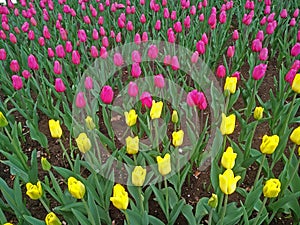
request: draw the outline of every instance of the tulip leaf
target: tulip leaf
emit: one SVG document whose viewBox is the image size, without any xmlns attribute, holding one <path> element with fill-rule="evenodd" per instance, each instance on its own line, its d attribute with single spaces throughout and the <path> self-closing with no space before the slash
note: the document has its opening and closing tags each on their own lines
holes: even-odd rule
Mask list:
<svg viewBox="0 0 300 225">
<path fill-rule="evenodd" d="M 155 217 L 151 215 L 149 215 L 149 223 L 152 225 L 152 224 L 155 225 L 153 224 L 158 225 L 165 225 L 162 221 Z"/>
<path fill-rule="evenodd" d="M 167 215 L 166 209 L 165 200 L 163 193 L 153 185 L 151 185 L 151 187 L 155 195 L 155 199 L 159 204 L 161 208 L 165 215 Z"/>
<path fill-rule="evenodd" d="M 75 216 L 78 220 L 81 225 L 91 225 L 91 224 L 88 219 L 83 213 L 76 209 L 72 208 L 71 210 Z"/>
<path fill-rule="evenodd" d="M 45 222 L 41 220 L 35 218 L 31 216 L 25 215 L 23 216 L 26 221 L 31 224 L 38 225 L 45 225 Z"/>
<path fill-rule="evenodd" d="M 35 140 L 39 142 L 43 148 L 46 148 L 48 144 L 48 142 L 47 138 L 43 133 L 39 131 L 38 126 L 35 124 L 34 124 L 28 120 L 27 119 L 26 124 L 29 127 L 30 131 L 30 135 L 31 139 Z"/>
<path fill-rule="evenodd" d="M 177 201 L 172 210 L 170 214 L 170 220 L 168 224 L 170 224 L 171 225 L 175 223 L 181 211 L 183 206 L 184 206 L 185 201 L 182 199 L 179 201 Z"/>
<path fill-rule="evenodd" d="M 269 205 L 270 209 L 272 209 L 272 211 L 277 211 L 283 206 L 287 203 L 293 200 L 294 199 L 298 199 L 300 196 L 300 190 L 299 192 L 293 193 L 292 193 L 281 198 L 274 202 Z"/>
<path fill-rule="evenodd" d="M 195 225 L 197 224 L 196 221 L 195 217 L 193 213 L 193 207 L 191 205 L 185 204 L 182 209 L 182 213 L 188 222 L 189 225 Z"/>
</svg>

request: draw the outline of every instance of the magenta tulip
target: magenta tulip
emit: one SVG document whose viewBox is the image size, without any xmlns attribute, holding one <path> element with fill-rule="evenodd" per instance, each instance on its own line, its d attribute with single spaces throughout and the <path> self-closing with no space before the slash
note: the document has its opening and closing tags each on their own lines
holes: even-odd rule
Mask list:
<svg viewBox="0 0 300 225">
<path fill-rule="evenodd" d="M 252 41 L 252 45 L 251 48 L 253 52 L 260 52 L 262 48 L 262 43 L 259 39 L 255 39 Z"/>
<path fill-rule="evenodd" d="M 143 92 L 141 96 L 140 95 L 140 100 L 142 104 L 142 106 L 147 106 L 145 107 L 151 108 L 152 104 L 152 97 L 150 93 L 148 92 Z"/>
<path fill-rule="evenodd" d="M 153 60 L 157 58 L 159 52 L 157 46 L 155 45 L 150 45 L 149 49 L 148 50 L 148 57 Z"/>
<path fill-rule="evenodd" d="M 196 51 L 192 54 L 191 58 L 191 62 L 194 64 L 197 63 L 198 59 L 199 59 L 199 55 L 198 51 Z"/>
<path fill-rule="evenodd" d="M 180 69 L 180 65 L 178 59 L 178 57 L 177 56 L 173 56 L 171 60 L 171 68 L 175 71 Z"/>
<path fill-rule="evenodd" d="M 227 50 L 227 57 L 232 58 L 234 56 L 235 50 L 235 46 L 229 46 Z"/>
<path fill-rule="evenodd" d="M 296 57 L 300 54 L 300 43 L 297 43 L 292 47 L 291 52 L 291 56 Z"/>
<path fill-rule="evenodd" d="M 61 78 L 56 78 L 55 81 L 55 90 L 58 92 L 63 92 L 67 89 L 66 88 Z M 77 96 L 76 101 L 76 105 L 78 108 L 77 104 L 77 100 L 78 96 Z"/>
<path fill-rule="evenodd" d="M 282 18 L 286 18 L 288 15 L 287 10 L 286 9 L 282 9 L 281 13 L 280 14 L 281 19 Z"/>
<path fill-rule="evenodd" d="M 64 58 L 65 57 L 65 53 L 64 48 L 62 45 L 58 45 L 58 47 L 57 45 L 55 49 L 57 57 L 60 58 Z"/>
<path fill-rule="evenodd" d="M 140 63 L 141 61 L 141 56 L 139 51 L 135 50 L 134 50 L 131 55 L 132 57 L 132 62 Z"/>
<path fill-rule="evenodd" d="M 80 55 L 78 51 L 77 50 L 73 50 L 75 51 L 72 51 L 72 63 L 76 65 L 79 65 L 80 63 Z"/>
<path fill-rule="evenodd" d="M 17 75 L 13 75 L 12 78 L 12 83 L 13 87 L 15 90 L 19 90 L 22 89 L 23 85 L 23 83 L 22 78 Z"/>
<path fill-rule="evenodd" d="M 136 97 L 138 94 L 138 88 L 137 84 L 133 82 L 129 82 L 128 87 L 128 95 L 132 97 Z"/>
<path fill-rule="evenodd" d="M 78 30 L 78 38 L 80 42 L 86 42 L 87 38 L 86 33 L 83 29 L 79 29 L 81 30 Z"/>
<path fill-rule="evenodd" d="M 103 103 L 108 104 L 110 104 L 113 100 L 114 94 L 113 89 L 109 86 L 107 85 L 103 87 L 100 94 L 100 97 Z"/>
<path fill-rule="evenodd" d="M 115 65 L 118 66 L 122 66 L 123 62 L 123 58 L 121 54 L 119 53 L 115 53 L 113 59 Z"/>
<path fill-rule="evenodd" d="M 196 50 L 197 50 L 200 55 L 201 53 L 201 55 L 205 53 L 206 49 L 205 47 L 205 43 L 201 40 L 197 42 L 196 46 Z"/>
<path fill-rule="evenodd" d="M 54 63 L 53 72 L 58 75 L 60 75 L 62 72 L 62 67 L 59 61 L 55 60 Z"/>
<path fill-rule="evenodd" d="M 157 74 L 159 75 L 155 75 L 154 78 L 154 82 L 155 86 L 159 88 L 163 88 L 165 86 L 165 82 L 164 78 L 162 74 Z"/>
<path fill-rule="evenodd" d="M 66 41 L 65 46 L 66 52 L 69 53 L 73 51 L 73 49 L 72 42 L 70 41 Z"/>
<path fill-rule="evenodd" d="M 48 48 L 47 52 L 48 50 L 48 56 L 49 58 L 53 58 L 54 56 L 54 51 L 50 48 Z"/>
<path fill-rule="evenodd" d="M 252 77 L 256 80 L 258 80 L 262 78 L 262 76 L 263 78 L 267 69 L 267 65 L 265 64 L 260 64 L 256 66 L 255 66 L 252 73 Z"/>
<path fill-rule="evenodd" d="M 98 50 L 95 46 L 91 46 L 90 52 L 92 57 L 95 58 L 97 58 L 99 54 L 98 51 Z"/>
<path fill-rule="evenodd" d="M 84 108 L 86 106 L 86 102 L 85 97 L 83 92 L 79 92 L 76 97 L 76 99 L 75 103 L 77 108 Z"/>
<path fill-rule="evenodd" d="M 239 34 L 237 30 L 234 30 L 232 35 L 232 39 L 235 41 L 239 39 Z"/>
<path fill-rule="evenodd" d="M 132 77 L 137 78 L 141 75 L 142 71 L 141 72 L 141 68 L 139 64 L 139 63 L 134 62 L 132 65 L 131 69 L 131 73 Z"/>
<path fill-rule="evenodd" d="M 266 48 L 262 48 L 259 55 L 259 59 L 262 61 L 263 61 L 267 60 L 268 56 L 268 49 Z"/>
<path fill-rule="evenodd" d="M 24 70 L 22 71 L 22 75 L 25 79 L 29 79 L 31 76 L 30 72 L 28 70 Z"/>
<path fill-rule="evenodd" d="M 39 68 L 39 67 L 36 57 L 33 55 L 31 53 L 28 57 L 28 67 L 33 70 L 38 70 Z"/>
<path fill-rule="evenodd" d="M 295 69 L 290 69 L 286 75 L 285 77 L 285 81 L 287 81 L 291 86 L 292 84 L 294 79 L 297 73 L 297 70 Z"/>
<path fill-rule="evenodd" d="M 217 77 L 222 78 L 226 76 L 226 69 L 224 65 L 219 65 L 217 68 L 216 73 Z"/>
<path fill-rule="evenodd" d="M 85 87 L 88 91 L 89 90 L 93 89 L 93 81 L 92 77 L 87 76 L 85 79 L 85 83 L 84 81 Z"/>
<path fill-rule="evenodd" d="M 0 49 L 0 60 L 2 61 L 6 60 L 6 53 L 5 49 Z"/>
<path fill-rule="evenodd" d="M 12 72 L 17 72 L 21 69 L 20 68 L 19 64 L 17 60 L 12 60 L 10 64 L 10 68 Z"/>
</svg>

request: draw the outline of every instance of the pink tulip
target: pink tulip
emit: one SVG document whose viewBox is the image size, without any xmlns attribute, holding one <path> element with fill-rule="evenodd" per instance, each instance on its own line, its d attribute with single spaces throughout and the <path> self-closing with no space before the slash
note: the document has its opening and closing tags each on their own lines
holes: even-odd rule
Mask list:
<svg viewBox="0 0 300 225">
<path fill-rule="evenodd" d="M 10 68 L 12 72 L 17 72 L 21 69 L 20 68 L 19 64 L 17 60 L 12 60 L 10 64 Z"/>
<path fill-rule="evenodd" d="M 140 45 L 141 43 L 141 38 L 139 33 L 137 33 L 136 35 L 135 33 L 134 42 L 136 45 Z"/>
<path fill-rule="evenodd" d="M 270 14 L 267 18 L 267 22 L 269 22 L 269 23 L 274 21 L 275 13 L 274 12 Z"/>
<path fill-rule="evenodd" d="M 56 78 L 55 81 L 55 90 L 58 92 L 63 92 L 67 89 L 66 88 L 61 78 Z M 77 104 L 81 104 L 78 102 L 77 103 L 78 96 L 77 94 L 76 103 L 76 105 L 78 108 Z"/>
<path fill-rule="evenodd" d="M 234 30 L 232 35 L 232 39 L 235 41 L 239 39 L 239 34 L 237 30 Z"/>
<path fill-rule="evenodd" d="M 33 30 L 29 30 L 28 35 L 28 39 L 30 40 L 34 40 L 35 39 L 35 35 Z"/>
<path fill-rule="evenodd" d="M 13 87 L 15 90 L 19 90 L 22 89 L 23 85 L 23 83 L 22 78 L 17 75 L 13 75 L 12 78 L 12 83 Z"/>
<path fill-rule="evenodd" d="M 2 30 L 0 30 L 0 37 L 3 41 L 4 40 L 6 39 L 6 35 L 4 31 Z"/>
<path fill-rule="evenodd" d="M 115 38 L 115 33 L 112 29 L 110 32 L 110 36 L 111 38 Z"/>
<path fill-rule="evenodd" d="M 140 51 L 134 50 L 131 55 L 132 57 L 132 62 L 139 63 L 141 62 L 141 56 L 139 52 Z"/>
<path fill-rule="evenodd" d="M 219 16 L 219 20 L 221 24 L 227 23 L 226 22 L 227 16 L 226 15 L 226 11 L 222 11 Z"/>
<path fill-rule="evenodd" d="M 252 47 L 251 48 L 253 52 L 260 52 L 262 48 L 262 42 L 258 39 L 254 39 L 252 42 Z"/>
<path fill-rule="evenodd" d="M 224 65 L 219 65 L 217 68 L 216 73 L 217 77 L 222 78 L 226 76 L 226 69 Z"/>
<path fill-rule="evenodd" d="M 203 13 L 201 13 L 198 18 L 200 22 L 204 21 L 205 18 Z"/>
<path fill-rule="evenodd" d="M 271 8 L 268 4 L 265 8 L 264 13 L 265 14 L 270 14 Z"/>
<path fill-rule="evenodd" d="M 102 46 L 106 48 L 109 46 L 109 42 L 108 37 L 104 36 L 102 39 Z"/>
<path fill-rule="evenodd" d="M 9 35 L 11 43 L 16 44 L 17 42 L 16 36 L 14 34 L 10 33 Z"/>
<path fill-rule="evenodd" d="M 57 57 L 60 58 L 64 58 L 65 57 L 65 53 L 64 49 L 62 45 L 58 45 L 55 49 Z"/>
<path fill-rule="evenodd" d="M 162 0 L 162 5 L 164 8 L 167 4 L 167 0 Z"/>
<path fill-rule="evenodd" d="M 199 92 L 198 96 L 199 100 L 198 98 L 198 103 L 197 105 L 200 110 L 205 110 L 207 107 L 207 102 L 205 96 L 203 92 Z"/>
<path fill-rule="evenodd" d="M 171 65 L 172 58 L 171 55 L 166 55 L 164 58 L 164 65 L 167 65 L 165 66 L 170 65 Z"/>
<path fill-rule="evenodd" d="M 203 41 L 206 46 L 208 43 L 208 38 L 206 34 L 207 33 L 203 33 L 201 40 Z"/>
<path fill-rule="evenodd" d="M 76 11 L 73 9 L 71 9 L 70 13 L 72 17 L 75 17 L 76 15 Z"/>
<path fill-rule="evenodd" d="M 113 60 L 115 65 L 118 66 L 122 66 L 123 62 L 123 58 L 121 54 L 119 53 L 115 53 L 114 56 Z"/>
<path fill-rule="evenodd" d="M 99 54 L 98 55 L 98 50 L 95 46 L 91 46 L 90 53 L 93 58 L 97 58 Z"/>
<path fill-rule="evenodd" d="M 300 42 L 300 30 L 298 30 L 297 35 L 297 42 Z"/>
<path fill-rule="evenodd" d="M 196 13 L 196 8 L 193 4 L 190 9 L 190 13 L 191 15 L 195 15 Z"/>
<path fill-rule="evenodd" d="M 146 18 L 144 14 L 142 14 L 140 18 L 140 21 L 142 24 L 146 23 Z"/>
<path fill-rule="evenodd" d="M 297 18 L 299 14 L 299 8 L 298 8 L 294 11 L 293 16 L 295 18 Z"/>
<path fill-rule="evenodd" d="M 289 26 L 293 26 L 292 27 L 296 25 L 297 22 L 296 22 L 295 18 L 293 18 L 291 19 L 289 24 L 291 25 Z"/>
<path fill-rule="evenodd" d="M 168 31 L 168 42 L 171 43 L 175 43 L 176 39 L 175 33 L 174 33 L 172 29 L 169 33 Z"/>
<path fill-rule="evenodd" d="M 104 17 L 100 16 L 99 16 L 98 20 L 98 24 L 101 25 L 103 25 L 104 21 Z"/>
<path fill-rule="evenodd" d="M 31 17 L 30 20 L 31 25 L 33 26 L 37 26 L 37 23 L 34 17 Z"/>
<path fill-rule="evenodd" d="M 22 71 L 22 75 L 25 79 L 29 79 L 31 76 L 30 72 L 28 70 L 24 70 Z"/>
<path fill-rule="evenodd" d="M 36 57 L 33 55 L 31 53 L 28 57 L 28 67 L 33 70 L 38 70 L 39 68 L 39 67 Z"/>
<path fill-rule="evenodd" d="M 108 54 L 106 48 L 102 46 L 100 49 L 100 56 L 103 60 L 104 59 L 108 57 Z"/>
<path fill-rule="evenodd" d="M 154 78 L 154 83 L 157 88 L 163 88 L 165 86 L 165 82 L 164 78 L 162 74 L 157 74 L 159 75 L 155 75 Z"/>
<path fill-rule="evenodd" d="M 191 22 L 190 16 L 187 16 L 184 20 L 184 27 L 188 29 L 190 28 Z"/>
<path fill-rule="evenodd" d="M 295 60 L 291 68 L 292 69 L 294 69 L 298 71 L 300 68 L 300 60 Z"/>
<path fill-rule="evenodd" d="M 232 58 L 234 56 L 235 50 L 235 46 L 229 46 L 227 50 L 227 57 Z"/>
<path fill-rule="evenodd" d="M 217 14 L 213 13 L 209 16 L 208 23 L 211 29 L 215 29 L 217 22 L 216 15 Z"/>
<path fill-rule="evenodd" d="M 77 50 L 73 50 L 72 53 L 72 63 L 76 65 L 79 65 L 80 63 L 80 55 L 78 51 Z"/>
<path fill-rule="evenodd" d="M 119 32 L 116 36 L 116 42 L 119 43 L 122 41 L 121 32 Z"/>
<path fill-rule="evenodd" d="M 39 37 L 38 40 L 38 42 L 40 46 L 44 46 L 45 45 L 45 41 L 44 37 Z"/>
<path fill-rule="evenodd" d="M 50 39 L 51 37 L 50 33 L 47 26 L 44 26 L 43 29 L 43 35 L 45 39 Z"/>
<path fill-rule="evenodd" d="M 83 20 L 85 24 L 91 24 L 91 20 L 90 20 L 89 16 L 83 16 Z"/>
<path fill-rule="evenodd" d="M 152 97 L 149 92 L 143 92 L 141 96 L 140 95 L 140 100 L 142 104 L 142 106 L 147 106 L 145 107 L 151 108 L 152 104 Z"/>
<path fill-rule="evenodd" d="M 149 49 L 148 50 L 148 57 L 153 60 L 157 58 L 159 52 L 157 46 L 155 45 L 150 45 Z"/>
<path fill-rule="evenodd" d="M 103 87 L 100 94 L 100 97 L 103 103 L 108 104 L 110 104 L 113 100 L 114 94 L 113 89 L 109 86 L 107 85 Z"/>
<path fill-rule="evenodd" d="M 196 106 L 198 102 L 198 92 L 196 89 L 192 91 L 187 94 L 187 98 L 186 100 L 187 104 L 191 107 Z"/>
<path fill-rule="evenodd" d="M 179 21 L 175 23 L 173 27 L 175 31 L 175 32 L 180 33 L 182 32 L 182 28 L 181 21 L 180 23 Z"/>
<path fill-rule="evenodd" d="M 0 60 L 2 61 L 6 60 L 6 53 L 5 49 L 0 49 Z"/>
<path fill-rule="evenodd" d="M 60 28 L 59 30 L 61 38 L 62 38 L 62 40 L 66 41 L 67 39 L 67 33 L 64 28 Z"/>
<path fill-rule="evenodd" d="M 85 83 L 84 81 L 85 87 L 88 91 L 89 90 L 93 89 L 93 81 L 92 77 L 87 76 L 85 79 Z"/>
<path fill-rule="evenodd" d="M 275 28 L 273 23 L 268 23 L 266 29 L 266 33 L 268 34 L 272 34 L 274 32 Z"/>
<path fill-rule="evenodd" d="M 79 29 L 81 30 L 78 30 L 78 37 L 81 43 L 82 42 L 86 42 L 87 38 L 86 33 L 83 29 Z"/>
<path fill-rule="evenodd" d="M 202 3 L 203 7 L 207 7 L 208 1 L 207 0 L 203 0 Z"/>
<path fill-rule="evenodd" d="M 240 81 L 240 73 L 241 72 L 237 71 L 233 73 L 232 76 L 232 77 L 236 77 L 238 81 L 239 79 Z"/>
<path fill-rule="evenodd" d="M 259 55 L 259 59 L 262 61 L 263 61 L 267 60 L 268 56 L 268 49 L 266 48 L 262 48 Z"/>
<path fill-rule="evenodd" d="M 173 56 L 171 60 L 171 68 L 175 71 L 180 69 L 180 65 L 178 59 L 178 57 L 177 56 Z"/>
<path fill-rule="evenodd" d="M 141 68 L 139 64 L 140 63 L 136 63 L 136 62 L 132 64 L 131 73 L 132 77 L 137 78 L 141 75 L 142 71 L 141 72 Z"/>
<path fill-rule="evenodd" d="M 197 42 L 196 46 L 196 50 L 197 50 L 200 55 L 201 53 L 201 55 L 205 53 L 206 49 L 205 47 L 205 43 L 201 40 Z"/>
<path fill-rule="evenodd" d="M 197 63 L 198 59 L 199 59 L 199 55 L 198 51 L 196 51 L 192 54 L 191 58 L 191 62 L 194 64 Z"/>
<path fill-rule="evenodd" d="M 147 42 L 148 40 L 148 33 L 147 32 L 143 32 L 142 35 L 142 42 Z"/>
<path fill-rule="evenodd" d="M 259 30 L 256 36 L 256 40 L 257 38 L 261 43 L 264 39 L 264 32 L 261 30 Z"/>
<path fill-rule="evenodd" d="M 167 19 L 171 16 L 170 15 L 168 8 L 164 8 L 163 12 L 163 16 L 166 20 Z"/>
<path fill-rule="evenodd" d="M 260 65 L 255 66 L 252 73 L 252 77 L 256 80 L 259 80 L 260 79 L 264 76 L 267 69 L 267 65 L 265 64 L 258 64 Z"/>
<path fill-rule="evenodd" d="M 62 28 L 61 24 L 59 20 L 57 20 L 56 23 L 55 27 L 57 28 L 55 29 L 58 29 Z"/>
<path fill-rule="evenodd" d="M 128 89 L 128 95 L 131 97 L 136 97 L 138 94 L 138 88 L 137 84 L 133 82 L 129 82 Z"/>
<path fill-rule="evenodd" d="M 171 14 L 170 18 L 172 19 L 170 20 L 176 20 L 177 16 L 176 15 L 176 11 L 172 11 Z"/>
<path fill-rule="evenodd" d="M 297 73 L 297 70 L 293 69 L 292 69 L 290 70 L 289 70 L 285 77 L 285 81 L 287 81 L 291 86 L 292 84 L 294 79 Z"/>
<path fill-rule="evenodd" d="M 2 26 L 3 30 L 8 31 L 10 30 L 10 28 L 8 24 L 4 22 L 2 22 Z"/>
<path fill-rule="evenodd" d="M 50 48 L 48 48 L 48 56 L 49 58 L 53 58 L 54 56 L 54 51 Z"/>
<path fill-rule="evenodd" d="M 287 18 L 288 14 L 286 9 L 282 9 L 281 14 L 280 12 L 280 17 L 283 18 Z"/>
<path fill-rule="evenodd" d="M 62 72 L 62 67 L 59 61 L 55 60 L 54 63 L 53 72 L 58 75 L 60 75 Z"/>
<path fill-rule="evenodd" d="M 291 52 L 291 56 L 296 57 L 300 54 L 300 43 L 297 43 L 292 47 Z"/>
<path fill-rule="evenodd" d="M 145 0 L 140 0 L 140 5 L 145 5 Z"/>
<path fill-rule="evenodd" d="M 65 45 L 66 51 L 68 53 L 72 52 L 73 48 L 71 41 L 67 41 Z"/>
<path fill-rule="evenodd" d="M 155 26 L 154 25 L 155 30 L 159 31 L 161 28 L 161 21 L 159 20 L 157 20 Z"/>
<path fill-rule="evenodd" d="M 86 106 L 86 102 L 85 97 L 83 92 L 79 92 L 76 97 L 76 99 L 75 103 L 77 108 L 84 108 Z"/>
<path fill-rule="evenodd" d="M 98 40 L 99 36 L 99 35 L 98 31 L 94 28 L 92 34 L 93 41 L 94 40 Z"/>
<path fill-rule="evenodd" d="M 121 27 L 121 29 L 125 27 L 125 21 L 123 20 L 119 17 L 118 20 L 118 25 L 120 29 Z"/>
<path fill-rule="evenodd" d="M 128 21 L 126 28 L 128 31 L 133 31 L 134 27 L 132 21 Z"/>
<path fill-rule="evenodd" d="M 271 4 L 271 0 L 266 0 L 264 1 L 266 6 L 271 6 L 272 2 Z"/>
</svg>

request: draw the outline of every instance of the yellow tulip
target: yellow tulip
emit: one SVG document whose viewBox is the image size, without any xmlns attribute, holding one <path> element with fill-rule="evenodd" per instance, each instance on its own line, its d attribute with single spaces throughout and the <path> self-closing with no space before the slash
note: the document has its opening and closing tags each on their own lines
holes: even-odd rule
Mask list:
<svg viewBox="0 0 300 225">
<path fill-rule="evenodd" d="M 163 159 L 161 156 L 157 156 L 158 169 L 161 175 L 164 176 L 165 176 L 171 172 L 171 162 L 170 155 L 168 152 L 164 157 Z"/>
<path fill-rule="evenodd" d="M 237 78 L 235 77 L 226 77 L 225 86 L 224 84 L 224 89 L 225 93 L 227 92 L 231 92 L 229 93 L 234 94 L 236 92 Z"/>
<path fill-rule="evenodd" d="M 91 142 L 90 140 L 86 134 L 87 133 L 80 133 L 78 137 L 76 138 L 76 142 L 78 147 L 80 151 L 80 152 L 85 153 L 90 150 L 92 145 L 91 146 Z"/>
<path fill-rule="evenodd" d="M 174 124 L 176 124 L 178 121 L 178 114 L 176 110 L 173 110 L 171 119 Z"/>
<path fill-rule="evenodd" d="M 299 94 L 300 92 L 300 74 L 296 74 L 296 75 L 293 81 L 292 86 L 292 90 L 297 93 Z"/>
<path fill-rule="evenodd" d="M 31 183 L 27 183 L 26 186 L 27 191 L 26 193 L 31 199 L 36 200 L 40 198 L 41 198 L 41 197 L 43 193 L 42 186 L 41 187 L 41 183 L 39 180 L 36 185 L 34 185 Z"/>
<path fill-rule="evenodd" d="M 184 134 L 183 130 L 180 130 L 176 132 L 174 131 L 172 134 L 172 142 L 175 147 L 181 146 L 183 142 Z"/>
<path fill-rule="evenodd" d="M 237 182 L 242 178 L 239 176 L 234 177 L 234 174 L 232 170 L 231 169 L 227 169 L 223 174 L 219 174 L 219 184 L 220 188 L 223 193 L 228 195 L 233 193 L 236 189 L 236 186 Z"/>
<path fill-rule="evenodd" d="M 161 101 L 157 102 L 156 103 L 154 99 L 152 102 L 152 106 L 150 111 L 150 115 L 151 119 L 155 119 L 160 118 L 163 106 L 163 102 Z"/>
<path fill-rule="evenodd" d="M 136 186 L 143 186 L 146 176 L 146 169 L 144 169 L 144 168 L 140 166 L 136 166 L 133 171 L 132 174 L 132 184 Z"/>
<path fill-rule="evenodd" d="M 124 210 L 126 210 L 128 206 L 129 202 L 128 194 L 125 190 L 125 189 L 122 185 L 118 184 L 116 184 L 113 189 L 113 195 L 114 196 L 110 197 L 110 200 L 116 208 Z"/>
<path fill-rule="evenodd" d="M 51 135 L 54 138 L 61 138 L 62 134 L 62 131 L 59 120 L 56 121 L 52 119 L 50 120 L 49 121 L 49 127 Z"/>
<path fill-rule="evenodd" d="M 49 213 L 48 213 L 45 219 L 45 221 L 46 225 L 60 225 L 62 224 L 58 217 L 52 212 L 51 212 Z"/>
<path fill-rule="evenodd" d="M 137 154 L 139 150 L 139 140 L 138 136 L 137 136 L 133 138 L 129 136 L 126 139 L 126 150 L 128 154 Z"/>
<path fill-rule="evenodd" d="M 95 127 L 95 123 L 93 121 L 92 117 L 88 116 L 87 116 L 85 120 L 86 126 L 89 130 L 93 130 Z"/>
<path fill-rule="evenodd" d="M 47 159 L 48 158 L 42 157 L 41 160 L 42 169 L 45 171 L 49 171 L 51 169 L 51 165 Z"/>
<path fill-rule="evenodd" d="M 70 193 L 74 198 L 78 199 L 82 199 L 84 197 L 86 189 L 85 190 L 85 185 L 80 181 L 73 177 L 69 177 L 68 180 L 68 189 Z"/>
<path fill-rule="evenodd" d="M 270 136 L 264 135 L 262 140 L 262 144 L 260 145 L 260 149 L 263 154 L 272 154 L 275 150 L 277 147 L 279 143 L 279 136 L 277 135 Z"/>
<path fill-rule="evenodd" d="M 293 130 L 292 134 L 290 136 L 290 140 L 297 145 L 300 145 L 300 126 L 298 127 L 297 128 Z"/>
<path fill-rule="evenodd" d="M 221 159 L 221 163 L 223 167 L 227 169 L 231 169 L 233 168 L 235 164 L 235 160 L 237 156 L 237 154 L 233 152 L 233 151 L 232 147 L 228 147 L 226 151 L 223 154 Z"/>
<path fill-rule="evenodd" d="M 262 119 L 263 115 L 264 108 L 260 107 L 256 107 L 254 111 L 254 119 L 258 120 Z"/>
<path fill-rule="evenodd" d="M 281 191 L 280 186 L 281 188 L 281 184 L 279 180 L 279 179 L 272 178 L 268 180 L 267 180 L 264 187 L 263 186 L 263 191 L 264 197 L 270 198 L 274 198 L 278 196 L 279 192 Z"/>
<path fill-rule="evenodd" d="M 223 136 L 224 135 L 228 135 L 233 133 L 235 128 L 236 115 L 232 114 L 227 117 L 226 116 L 223 112 L 222 115 L 222 120 L 220 128 L 220 130 Z"/>
<path fill-rule="evenodd" d="M 14 225 L 11 223 L 4 223 L 6 224 L 2 224 L 5 225 Z"/>
<path fill-rule="evenodd" d="M 0 110 L 0 127 L 4 127 L 8 125 L 8 122 L 6 118 Z"/>
<path fill-rule="evenodd" d="M 218 204 L 218 196 L 215 194 L 213 192 L 211 197 L 208 201 L 208 205 L 212 208 L 216 208 Z"/>
<path fill-rule="evenodd" d="M 133 127 L 136 123 L 138 115 L 137 115 L 135 110 L 133 109 L 132 108 L 129 112 L 128 114 L 128 112 L 124 112 L 126 124 L 131 127 L 132 125 Z"/>
</svg>

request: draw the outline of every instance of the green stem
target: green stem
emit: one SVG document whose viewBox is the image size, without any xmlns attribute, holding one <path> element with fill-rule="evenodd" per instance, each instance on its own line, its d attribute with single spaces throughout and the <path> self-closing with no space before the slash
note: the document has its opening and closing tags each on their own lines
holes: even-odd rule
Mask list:
<svg viewBox="0 0 300 225">
<path fill-rule="evenodd" d="M 208 225 L 212 225 L 212 218 L 214 209 L 212 207 L 209 213 Z"/>
<path fill-rule="evenodd" d="M 50 213 L 51 211 L 47 205 L 42 197 L 39 199 L 45 209 L 46 209 L 47 213 Z"/>
<path fill-rule="evenodd" d="M 230 98 L 230 91 L 226 97 L 225 106 L 224 111 L 224 113 L 227 117 L 227 112 Z"/>
<path fill-rule="evenodd" d="M 62 142 L 60 138 L 59 140 L 58 140 L 63 151 L 63 155 L 66 155 L 67 160 L 71 168 L 72 171 L 73 169 L 73 165 L 71 160 Z"/>
<path fill-rule="evenodd" d="M 91 213 L 91 211 L 90 211 L 88 206 L 87 203 L 83 197 L 82 200 L 82 201 L 86 210 L 87 214 L 88 212 L 88 217 L 92 224 L 92 225 L 96 225 L 93 215 Z M 99 219 L 99 225 L 101 225 L 101 221 Z"/>
<path fill-rule="evenodd" d="M 226 213 L 228 198 L 228 194 L 225 194 L 224 204 L 223 207 L 220 221 L 220 225 L 223 225 L 223 221 Z"/>
<path fill-rule="evenodd" d="M 122 210 L 122 211 L 124 214 L 128 225 L 130 225 L 129 217 L 127 211 L 126 210 Z"/>
<path fill-rule="evenodd" d="M 284 127 L 282 128 L 285 128 L 280 130 L 282 131 L 281 134 L 287 133 L 286 132 L 286 130 L 288 126 L 290 117 L 293 107 L 293 105 L 294 105 L 297 94 L 296 92 L 293 97 L 293 99 L 290 106 L 286 119 L 285 124 L 284 122 Z"/>
<path fill-rule="evenodd" d="M 140 208 L 143 213 L 144 211 L 144 207 L 143 198 L 142 191 L 142 187 L 137 187 L 138 189 L 140 204 Z"/>
<path fill-rule="evenodd" d="M 170 218 L 169 217 L 169 199 L 168 186 L 166 177 L 164 177 L 164 183 L 166 191 L 166 216 L 168 222 Z"/>
<path fill-rule="evenodd" d="M 263 157 L 258 170 L 255 180 L 253 184 L 253 185 L 252 189 L 254 187 L 258 180 L 261 172 L 262 170 L 263 164 L 266 158 L 266 154 L 263 154 Z"/>
<path fill-rule="evenodd" d="M 254 225 L 256 225 L 258 222 L 261 216 L 263 209 L 265 206 L 267 199 L 268 198 L 264 198 L 263 202 L 260 209 L 259 210 L 255 220 L 253 224 Z"/>
<path fill-rule="evenodd" d="M 257 86 L 257 80 L 254 81 L 254 86 L 250 101 L 250 105 L 249 103 L 246 111 L 246 122 L 247 124 L 252 111 L 253 105 L 255 102 L 255 98 Z"/>
</svg>

